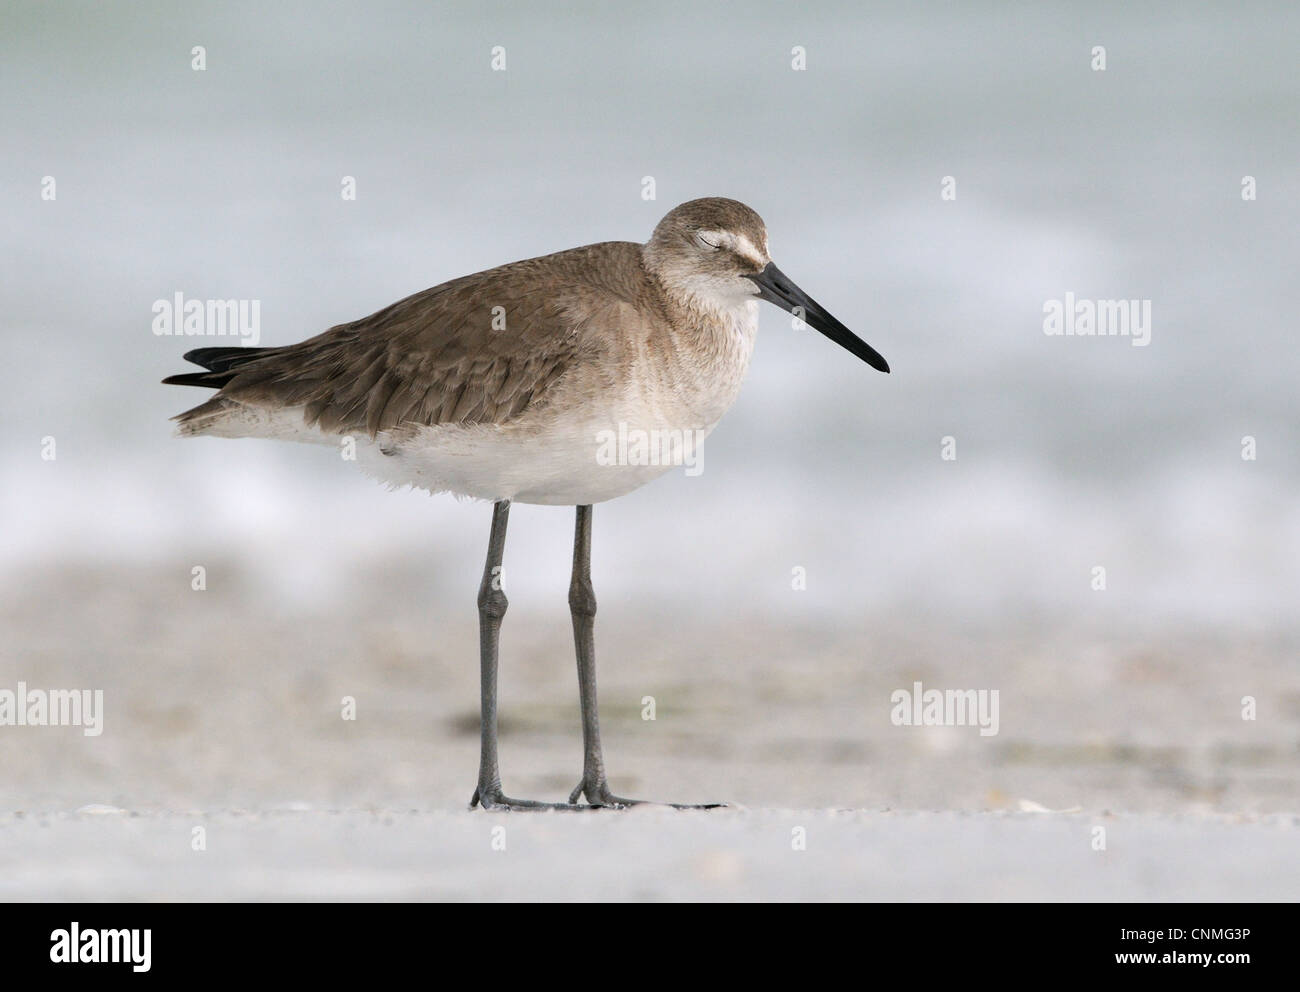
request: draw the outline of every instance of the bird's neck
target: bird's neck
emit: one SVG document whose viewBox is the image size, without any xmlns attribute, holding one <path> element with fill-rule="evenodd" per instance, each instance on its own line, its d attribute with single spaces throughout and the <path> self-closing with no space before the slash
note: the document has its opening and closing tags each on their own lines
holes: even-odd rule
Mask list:
<svg viewBox="0 0 1300 992">
<path fill-rule="evenodd" d="M 735 400 L 750 364 L 757 328 L 757 301 L 743 302 L 730 307 L 720 307 L 689 298 L 678 297 L 669 301 L 669 326 L 667 346 L 674 358 L 663 367 L 671 370 L 663 387 L 677 399 L 685 416 L 696 426 L 711 430 Z"/>
</svg>

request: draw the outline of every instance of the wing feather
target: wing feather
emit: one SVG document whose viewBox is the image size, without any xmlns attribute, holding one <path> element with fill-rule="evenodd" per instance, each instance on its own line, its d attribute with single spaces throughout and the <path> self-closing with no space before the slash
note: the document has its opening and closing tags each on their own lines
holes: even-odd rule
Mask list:
<svg viewBox="0 0 1300 992">
<path fill-rule="evenodd" d="M 585 364 L 588 368 L 610 350 L 615 321 L 654 294 L 654 287 L 642 266 L 639 246 L 628 243 L 606 243 L 514 263 L 435 286 L 397 302 L 365 318 L 337 326 L 309 340 L 243 357 L 228 367 L 219 396 L 244 404 L 302 408 L 306 422 L 330 433 L 366 433 L 371 437 L 400 427 L 448 424 L 504 424 L 550 401 L 559 382 Z M 230 360 L 226 354 L 206 356 L 215 366 Z"/>
</svg>

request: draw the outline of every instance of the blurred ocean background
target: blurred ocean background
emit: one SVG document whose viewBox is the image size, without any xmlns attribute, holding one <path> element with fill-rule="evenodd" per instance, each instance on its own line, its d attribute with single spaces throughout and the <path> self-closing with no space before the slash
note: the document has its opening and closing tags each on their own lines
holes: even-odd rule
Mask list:
<svg viewBox="0 0 1300 992">
<path fill-rule="evenodd" d="M 179 618 L 207 610 L 206 634 L 284 623 L 265 658 L 253 642 L 203 643 L 220 688 L 312 646 L 311 666 L 329 670 L 331 646 L 320 630 L 407 628 L 413 670 L 440 616 L 457 624 L 456 693 L 469 727 L 455 781 L 472 786 L 475 597 L 490 518 L 487 507 L 414 492 L 387 493 L 328 449 L 256 441 L 174 440 L 168 419 L 206 394 L 159 384 L 188 348 L 228 341 L 154 336 L 152 303 L 173 297 L 261 300 L 261 344 L 291 343 L 462 273 L 598 240 L 643 240 L 672 205 L 704 194 L 738 197 L 761 213 L 780 267 L 892 362 L 883 377 L 766 305 L 748 385 L 705 447 L 703 475 L 676 473 L 595 512 L 595 577 L 602 679 L 625 679 L 632 713 L 641 690 L 629 671 L 654 671 L 653 637 L 671 629 L 714 683 L 694 704 L 706 714 L 782 631 L 821 632 L 780 641 L 817 686 L 819 656 L 893 672 L 864 698 L 839 696 L 844 729 L 884 720 L 878 696 L 933 663 L 953 687 L 1034 685 L 1045 706 L 1019 724 L 1003 712 L 1003 735 L 1074 728 L 1049 701 L 1066 687 L 1103 713 L 1102 741 L 1168 717 L 1198 747 L 1202 727 L 1169 699 L 1222 677 L 1202 713 L 1240 734 L 1239 697 L 1257 693 L 1272 728 L 1264 766 L 1288 769 L 1266 791 L 1235 796 L 1240 807 L 1294 805 L 1300 572 L 1296 231 L 1300 230 L 1300 8 L 1293 5 L 604 3 L 133 4 L 7 2 L 0 14 L 3 359 L 0 363 L 0 592 L 8 603 L 0 682 L 93 671 L 111 686 L 133 669 L 155 687 L 198 664 Z M 572 511 L 517 506 L 507 546 L 506 652 L 531 650 L 545 623 L 547 687 L 571 705 L 555 721 L 577 734 L 566 608 Z M 1065 296 L 1152 300 L 1152 342 L 1045 336 L 1042 305 Z M 799 689 L 778 685 L 734 719 L 777 720 Z M 911 792 L 901 779 L 879 787 L 892 801 L 946 805 L 952 792 Z M 1139 706 L 1099 669 L 1158 683 Z M 1107 669 L 1097 652 L 1123 636 L 1127 660 Z M 208 567 L 208 601 L 188 588 L 195 564 Z M 799 785 L 801 801 L 832 803 L 831 789 Z M 356 177 L 356 202 L 340 198 L 342 177 Z M 505 48 L 506 72 L 491 71 L 492 47 Z M 57 200 L 41 200 L 43 176 L 56 178 Z M 1258 200 L 1242 200 L 1244 176 L 1256 178 Z M 955 177 L 957 199 L 940 199 L 943 177 Z M 44 437 L 57 440 L 57 460 L 41 460 Z M 206 48 L 206 71 L 190 69 L 196 45 Z M 956 461 L 940 458 L 944 437 L 956 438 Z"/>
</svg>

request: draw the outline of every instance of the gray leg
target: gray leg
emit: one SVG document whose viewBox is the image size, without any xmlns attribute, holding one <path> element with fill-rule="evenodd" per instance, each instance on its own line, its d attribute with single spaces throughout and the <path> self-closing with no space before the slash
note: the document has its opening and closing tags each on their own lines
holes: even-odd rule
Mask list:
<svg viewBox="0 0 1300 992">
<path fill-rule="evenodd" d="M 495 503 L 492 521 L 486 565 L 478 596 L 480 621 L 481 665 L 481 751 L 478 783 L 470 804 L 470 809 L 481 803 L 484 809 L 497 810 L 522 809 L 570 809 L 574 806 L 513 799 L 504 796 L 500 780 L 498 760 L 498 716 L 497 707 L 498 653 L 500 626 L 507 609 L 508 601 L 502 587 L 501 567 L 510 505 L 508 499 Z"/>
<path fill-rule="evenodd" d="M 575 640 L 582 721 L 584 756 L 583 777 L 568 799 L 571 805 L 584 795 L 592 805 L 617 808 L 641 804 L 645 801 L 624 798 L 611 794 L 607 783 L 599 727 L 594 648 L 594 621 L 597 606 L 591 579 L 590 563 L 592 506 L 577 506 L 572 576 L 569 594 Z M 715 808 L 724 804 L 705 804 L 697 805 L 666 804 L 682 809 L 695 808 Z"/>
</svg>

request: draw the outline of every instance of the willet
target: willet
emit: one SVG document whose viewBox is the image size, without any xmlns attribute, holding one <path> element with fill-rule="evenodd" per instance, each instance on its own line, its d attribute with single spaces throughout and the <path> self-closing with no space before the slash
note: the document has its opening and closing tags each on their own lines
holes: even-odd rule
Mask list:
<svg viewBox="0 0 1300 992">
<path fill-rule="evenodd" d="M 337 444 L 353 436 L 360 465 L 383 481 L 494 502 L 485 568 L 478 593 L 481 651 L 481 754 L 477 786 L 470 804 L 492 809 L 587 808 L 633 805 L 608 788 L 599 731 L 593 633 L 596 604 L 590 573 L 592 505 L 625 494 L 669 470 L 675 459 L 687 459 L 733 403 L 752 356 L 759 298 L 777 304 L 883 373 L 890 370 L 882 357 L 788 279 L 770 259 L 765 225 L 756 212 L 736 200 L 706 197 L 680 205 L 664 216 L 647 243 L 606 242 L 512 263 L 444 283 L 295 345 L 264 348 L 200 348 L 183 356 L 207 371 L 171 376 L 163 382 L 216 388 L 216 396 L 176 417 L 181 435 L 274 438 Z M 500 783 L 497 742 L 498 641 L 507 601 L 500 579 L 510 502 L 577 506 L 570 602 L 575 639 L 584 748 L 583 775 L 566 804 L 507 798 Z M 610 438 L 672 439 L 669 458 L 628 457 Z"/>
</svg>

